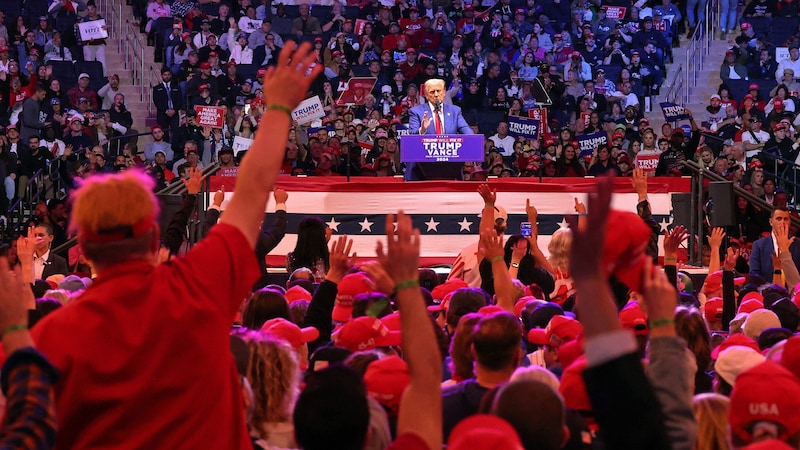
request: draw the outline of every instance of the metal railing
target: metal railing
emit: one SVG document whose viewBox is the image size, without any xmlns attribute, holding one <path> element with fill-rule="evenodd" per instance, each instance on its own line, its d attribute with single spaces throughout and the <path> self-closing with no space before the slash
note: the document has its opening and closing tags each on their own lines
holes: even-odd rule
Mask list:
<svg viewBox="0 0 800 450">
<path fill-rule="evenodd" d="M 716 0 L 707 0 L 704 10 L 704 19 L 698 22 L 693 35 L 690 41 L 686 47 L 686 54 L 685 65 L 681 68 L 685 70 L 685 81 L 683 84 L 681 104 L 686 104 L 690 103 L 691 89 L 697 87 L 699 78 L 706 61 L 706 58 L 709 54 L 716 24 L 714 13 L 716 9 Z"/>
<path fill-rule="evenodd" d="M 689 235 L 702 236 L 705 216 L 704 209 L 705 203 L 705 190 L 704 183 L 706 179 L 713 181 L 729 181 L 724 177 L 713 172 L 707 169 L 702 165 L 690 160 L 683 163 L 684 167 L 688 169 L 692 172 L 692 185 L 691 204 L 692 208 L 691 223 L 689 226 Z M 745 198 L 751 204 L 765 211 L 770 212 L 774 209 L 774 205 L 769 204 L 763 199 L 744 189 L 733 184 L 734 195 Z M 696 245 L 696 239 L 689 239 L 689 261 L 699 262 L 702 258 L 702 248 Z M 800 227 L 800 219 L 796 217 L 792 216 L 791 221 L 795 226 Z"/>
<path fill-rule="evenodd" d="M 791 198 L 797 206 L 797 194 L 800 187 L 798 184 L 798 172 L 800 172 L 800 167 L 792 161 L 770 152 L 761 151 L 758 156 L 763 159 L 767 159 L 764 169 L 765 174 L 775 178 L 782 189 L 792 196 Z"/>
<path fill-rule="evenodd" d="M 44 177 L 46 169 L 42 168 L 37 171 L 32 177 L 30 177 L 24 186 L 20 186 L 20 189 L 23 193 L 9 208 L 6 215 L 8 222 L 6 227 L 5 234 L 15 235 L 20 229 L 21 225 L 27 222 L 33 215 L 35 207 L 39 200 L 45 196 L 45 188 Z"/>
<path fill-rule="evenodd" d="M 679 64 L 671 79 L 667 82 L 666 86 L 667 88 L 664 97 L 667 102 L 678 104 L 685 104 L 682 97 L 684 86 L 686 83 L 686 77 L 683 64 Z"/>
<path fill-rule="evenodd" d="M 105 18 L 108 31 L 109 38 L 116 38 L 122 35 L 125 18 L 123 14 L 124 2 L 117 0 L 98 0 L 98 9 L 101 15 Z"/>
</svg>

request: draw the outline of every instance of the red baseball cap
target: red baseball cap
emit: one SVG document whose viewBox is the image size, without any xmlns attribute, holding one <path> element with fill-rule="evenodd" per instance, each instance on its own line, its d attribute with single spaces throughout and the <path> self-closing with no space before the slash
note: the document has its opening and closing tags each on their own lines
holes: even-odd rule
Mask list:
<svg viewBox="0 0 800 450">
<path fill-rule="evenodd" d="M 410 378 L 408 366 L 404 360 L 398 356 L 392 355 L 374 361 L 368 365 L 364 377 L 364 382 L 368 395 L 390 410 L 394 415 L 398 411 L 403 392 L 410 382 Z"/>
<path fill-rule="evenodd" d="M 259 68 L 257 71 L 257 77 L 259 78 L 264 77 L 267 73 L 267 69 L 265 68 Z"/>
<path fill-rule="evenodd" d="M 623 328 L 630 330 L 636 335 L 642 335 L 646 336 L 648 333 L 648 327 L 647 318 L 636 301 L 631 301 L 619 312 L 619 319 Z"/>
<path fill-rule="evenodd" d="M 774 109 L 775 108 L 782 108 L 784 107 L 784 103 L 783 99 L 779 98 L 775 98 L 773 102 Z M 775 125 L 780 125 L 780 122 L 777 124 Z"/>
<path fill-rule="evenodd" d="M 201 84 L 198 88 L 198 92 L 205 90 L 210 90 L 210 85 L 208 84 Z"/>
<path fill-rule="evenodd" d="M 375 284 L 369 277 L 362 273 L 353 273 L 347 275 L 341 279 L 338 285 L 338 293 L 336 297 L 335 304 L 332 314 L 332 320 L 339 322 L 346 322 L 351 320 L 353 300 L 357 295 L 372 292 L 375 288 Z"/>
<path fill-rule="evenodd" d="M 468 284 L 462 280 L 457 278 L 452 278 L 444 283 L 437 286 L 432 289 L 431 293 L 433 300 L 440 300 L 444 298 L 447 294 L 459 289 L 468 287 Z"/>
<path fill-rule="evenodd" d="M 703 292 L 708 293 L 715 292 L 721 289 L 722 275 L 723 270 L 719 270 L 707 275 L 704 281 L 703 286 Z M 745 281 L 745 277 L 738 277 L 734 279 L 734 285 L 742 285 Z"/>
<path fill-rule="evenodd" d="M 780 359 L 780 364 L 792 372 L 796 376 L 800 376 L 800 336 L 793 336 L 787 339 L 783 347 Z"/>
<path fill-rule="evenodd" d="M 718 297 L 714 297 L 707 300 L 704 306 L 703 310 L 705 319 L 708 323 L 717 322 L 721 321 L 722 317 L 723 307 L 723 302 L 722 298 Z"/>
<path fill-rule="evenodd" d="M 625 211 L 611 210 L 609 214 L 607 224 L 608 224 L 602 253 L 604 266 L 609 275 L 613 273 L 618 280 L 634 291 L 640 291 L 641 273 L 647 256 L 645 250 L 650 241 L 651 233 L 650 227 L 635 213 Z"/>
<path fill-rule="evenodd" d="M 742 22 L 740 26 L 742 31 L 749 29 L 750 29 L 751 25 L 749 22 Z"/>
<path fill-rule="evenodd" d="M 738 308 L 737 313 L 746 313 L 748 314 L 756 310 L 764 308 L 763 302 L 755 298 L 751 298 L 742 302 Z"/>
<path fill-rule="evenodd" d="M 580 52 L 576 51 L 574 51 L 571 53 L 571 57 L 574 58 L 580 58 L 581 56 Z"/>
<path fill-rule="evenodd" d="M 743 302 L 751 299 L 755 299 L 759 301 L 763 306 L 763 295 L 757 291 L 751 291 L 744 295 L 741 300 Z M 755 159 L 755 161 L 761 161 L 759 160 Z"/>
<path fill-rule="evenodd" d="M 520 450 L 524 448 L 516 431 L 508 422 L 498 416 L 483 414 L 475 414 L 461 421 L 453 429 L 448 440 L 447 450 L 493 449 Z"/>
<path fill-rule="evenodd" d="M 717 359 L 720 352 L 734 346 L 741 346 L 750 348 L 757 351 L 760 351 L 758 344 L 752 339 L 741 333 L 736 333 L 726 339 L 711 351 L 711 355 L 712 359 Z"/>
<path fill-rule="evenodd" d="M 510 33 L 504 33 L 502 37 L 502 39 L 506 39 L 513 40 L 513 35 Z"/>
<path fill-rule="evenodd" d="M 203 69 L 210 69 L 211 67 L 210 63 L 206 62 L 204 62 L 200 64 L 200 68 Z"/>
<path fill-rule="evenodd" d="M 759 88 L 758 84 L 754 83 L 751 83 L 749 86 L 748 90 L 759 90 Z"/>
<path fill-rule="evenodd" d="M 584 332 L 583 325 L 577 320 L 567 316 L 557 315 L 552 317 L 545 330 L 547 343 L 558 348 L 561 344 L 578 339 Z"/>
<path fill-rule="evenodd" d="M 781 425 L 779 439 L 784 440 L 800 432 L 800 380 L 786 368 L 771 361 L 766 361 L 739 374 L 730 397 L 730 404 L 728 416 L 731 432 L 745 443 L 751 443 L 753 439 L 750 426 L 757 422 L 769 422 Z"/>
<path fill-rule="evenodd" d="M 406 51 L 406 53 L 412 53 L 416 54 L 416 50 L 412 47 L 413 48 L 408 48 Z"/>
<path fill-rule="evenodd" d="M 295 301 L 304 300 L 311 301 L 312 295 L 307 290 L 298 285 L 295 285 L 288 289 L 285 294 L 285 297 L 288 303 L 292 303 Z"/>
<path fill-rule="evenodd" d="M 352 351 L 359 351 L 372 349 L 378 347 L 400 346 L 401 342 L 401 336 L 400 332 L 391 330 L 377 318 L 368 316 L 363 316 L 351 320 L 342 326 L 339 330 L 334 333 L 333 339 L 335 345 L 346 348 Z"/>
<path fill-rule="evenodd" d="M 319 338 L 319 331 L 313 327 L 309 327 L 301 328 L 292 322 L 282 318 L 277 318 L 266 321 L 261 327 L 260 332 L 267 333 L 286 341 L 294 348 L 297 349 L 306 343 L 311 342 Z"/>
</svg>

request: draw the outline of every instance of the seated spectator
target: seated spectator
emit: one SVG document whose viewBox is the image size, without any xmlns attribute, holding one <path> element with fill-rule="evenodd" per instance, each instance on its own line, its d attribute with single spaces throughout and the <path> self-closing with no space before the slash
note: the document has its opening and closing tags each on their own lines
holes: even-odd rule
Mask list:
<svg viewBox="0 0 800 450">
<path fill-rule="evenodd" d="M 748 80 L 747 68 L 743 65 L 737 62 L 736 57 L 736 52 L 730 49 L 726 51 L 725 58 L 720 69 L 720 78 L 723 82 L 727 82 L 729 80 Z"/>
<path fill-rule="evenodd" d="M 70 106 L 74 109 L 79 109 L 80 99 L 83 98 L 87 99 L 89 108 L 92 110 L 99 110 L 99 104 L 96 92 L 89 88 L 89 75 L 86 73 L 81 73 L 78 77 L 77 85 L 67 91 L 67 97 L 69 98 Z"/>
</svg>

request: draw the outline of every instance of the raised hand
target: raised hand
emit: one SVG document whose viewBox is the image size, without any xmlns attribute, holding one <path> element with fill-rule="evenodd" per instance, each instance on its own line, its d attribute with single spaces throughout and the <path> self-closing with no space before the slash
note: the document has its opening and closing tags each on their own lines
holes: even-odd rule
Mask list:
<svg viewBox="0 0 800 450">
<path fill-rule="evenodd" d="M 11 272 L 7 258 L 0 258 L 0 283 L 3 287 L 0 291 L 0 329 L 6 330 L 14 326 L 20 326 L 25 327 L 28 323 L 28 311 L 32 298 L 32 292 L 29 286 L 25 284 L 20 273 Z M 35 309 L 35 300 L 33 300 L 34 307 Z"/>
<path fill-rule="evenodd" d="M 773 227 L 774 235 L 775 233 L 776 242 L 779 252 L 788 252 L 790 245 L 795 241 L 795 237 L 789 238 L 789 223 L 786 222 L 776 223 L 777 224 Z"/>
<path fill-rule="evenodd" d="M 213 205 L 220 207 L 222 204 L 225 198 L 225 189 L 224 185 L 222 185 L 219 190 L 215 192 L 213 199 Z"/>
<path fill-rule="evenodd" d="M 288 194 L 285 190 L 281 189 L 276 189 L 273 193 L 274 199 L 277 204 L 284 203 L 288 200 Z"/>
<path fill-rule="evenodd" d="M 661 268 L 654 266 L 650 258 L 646 258 L 642 273 L 641 291 L 641 297 L 646 309 L 650 323 L 654 322 L 658 323 L 660 319 L 672 319 L 677 305 L 677 299 L 678 295 L 675 288 L 669 281 Z M 661 326 L 651 331 L 656 332 L 662 335 L 666 332 L 668 334 L 674 334 L 674 326 L 664 326 L 662 331 Z"/>
<path fill-rule="evenodd" d="M 353 242 L 352 239 L 348 239 L 346 235 L 342 235 L 335 241 L 331 247 L 329 254 L 329 269 L 326 275 L 326 280 L 336 283 L 340 281 L 355 263 L 356 253 L 349 257 Z"/>
<path fill-rule="evenodd" d="M 602 253 L 611 201 L 613 190 L 613 179 L 605 177 L 598 179 L 597 192 L 588 194 L 588 206 L 591 213 L 585 216 L 586 226 L 576 226 L 575 221 L 571 224 L 573 239 L 570 251 L 569 271 L 576 283 L 582 281 L 593 281 L 599 278 L 604 279 L 608 275 L 602 272 Z"/>
<path fill-rule="evenodd" d="M 679 245 L 685 240 L 688 235 L 686 228 L 682 225 L 680 225 L 675 227 L 670 231 L 665 232 L 663 245 L 665 258 L 676 258 Z"/>
<path fill-rule="evenodd" d="M 712 229 L 711 234 L 708 238 L 709 244 L 713 253 L 714 249 L 719 250 L 726 235 L 724 229 L 720 227 L 716 227 Z"/>
<path fill-rule="evenodd" d="M 647 173 L 643 169 L 637 168 L 632 171 L 632 186 L 636 192 L 639 198 L 639 202 L 644 201 L 647 196 Z"/>
<path fill-rule="evenodd" d="M 733 250 L 735 249 L 728 247 L 723 268 L 726 271 L 734 271 L 738 258 L 739 254 L 739 249 Z"/>
<path fill-rule="evenodd" d="M 311 83 L 325 68 L 316 62 L 318 54 L 307 41 L 299 46 L 293 41 L 288 41 L 280 53 L 277 65 L 269 68 L 263 82 L 264 101 L 267 106 L 278 105 L 293 110 L 305 99 Z"/>
<path fill-rule="evenodd" d="M 535 207 L 531 202 L 530 199 L 526 199 L 526 214 L 529 221 L 533 224 L 535 223 L 538 217 L 538 211 Z"/>
<path fill-rule="evenodd" d="M 360 269 L 367 273 L 370 279 L 373 280 L 376 286 L 376 290 L 388 294 L 392 294 L 395 290 L 396 282 L 387 272 L 381 263 L 377 261 L 371 261 L 360 265 Z"/>
<path fill-rule="evenodd" d="M 430 118 L 428 112 L 429 111 L 425 111 L 423 115 L 422 120 L 421 128 L 423 131 L 426 130 L 430 127 L 432 120 L 431 116 Z"/>
<path fill-rule="evenodd" d="M 478 186 L 478 192 L 481 196 L 486 204 L 494 205 L 496 201 L 496 192 L 491 189 L 488 184 L 484 183 Z"/>
<path fill-rule="evenodd" d="M 484 258 L 490 261 L 498 257 L 503 258 L 504 254 L 504 250 L 502 241 L 503 239 L 501 235 L 500 237 L 494 229 L 486 229 L 481 231 L 479 246 L 480 250 L 484 254 Z"/>
<path fill-rule="evenodd" d="M 382 242 L 378 241 L 376 248 L 378 260 L 390 277 L 397 283 L 418 278 L 418 274 L 420 247 L 420 231 L 413 227 L 411 217 L 399 211 L 397 215 L 397 232 L 394 228 L 395 218 L 393 214 L 387 214 L 386 225 L 387 244 L 385 250 Z"/>
<path fill-rule="evenodd" d="M 574 198 L 574 208 L 576 213 L 580 215 L 585 215 L 587 211 L 586 210 L 586 206 L 576 198 Z"/>
<path fill-rule="evenodd" d="M 199 192 L 204 178 L 200 169 L 194 167 L 189 169 L 189 179 L 180 179 L 186 187 L 188 194 L 193 195 L 197 195 Z"/>
</svg>

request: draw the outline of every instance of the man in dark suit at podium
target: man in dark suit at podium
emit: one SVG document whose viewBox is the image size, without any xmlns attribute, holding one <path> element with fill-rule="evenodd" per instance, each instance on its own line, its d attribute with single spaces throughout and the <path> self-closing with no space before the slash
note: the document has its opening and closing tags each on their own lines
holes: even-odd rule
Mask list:
<svg viewBox="0 0 800 450">
<path fill-rule="evenodd" d="M 474 134 L 464 118 L 461 109 L 457 106 L 444 103 L 446 91 L 445 81 L 441 79 L 430 79 L 424 85 L 426 102 L 414 107 L 409 110 L 409 134 L 442 134 L 446 135 L 469 134 Z M 420 177 L 415 163 L 408 163 L 405 174 L 405 180 L 418 180 Z M 456 163 L 424 163 L 428 164 L 458 164 Z"/>
</svg>

